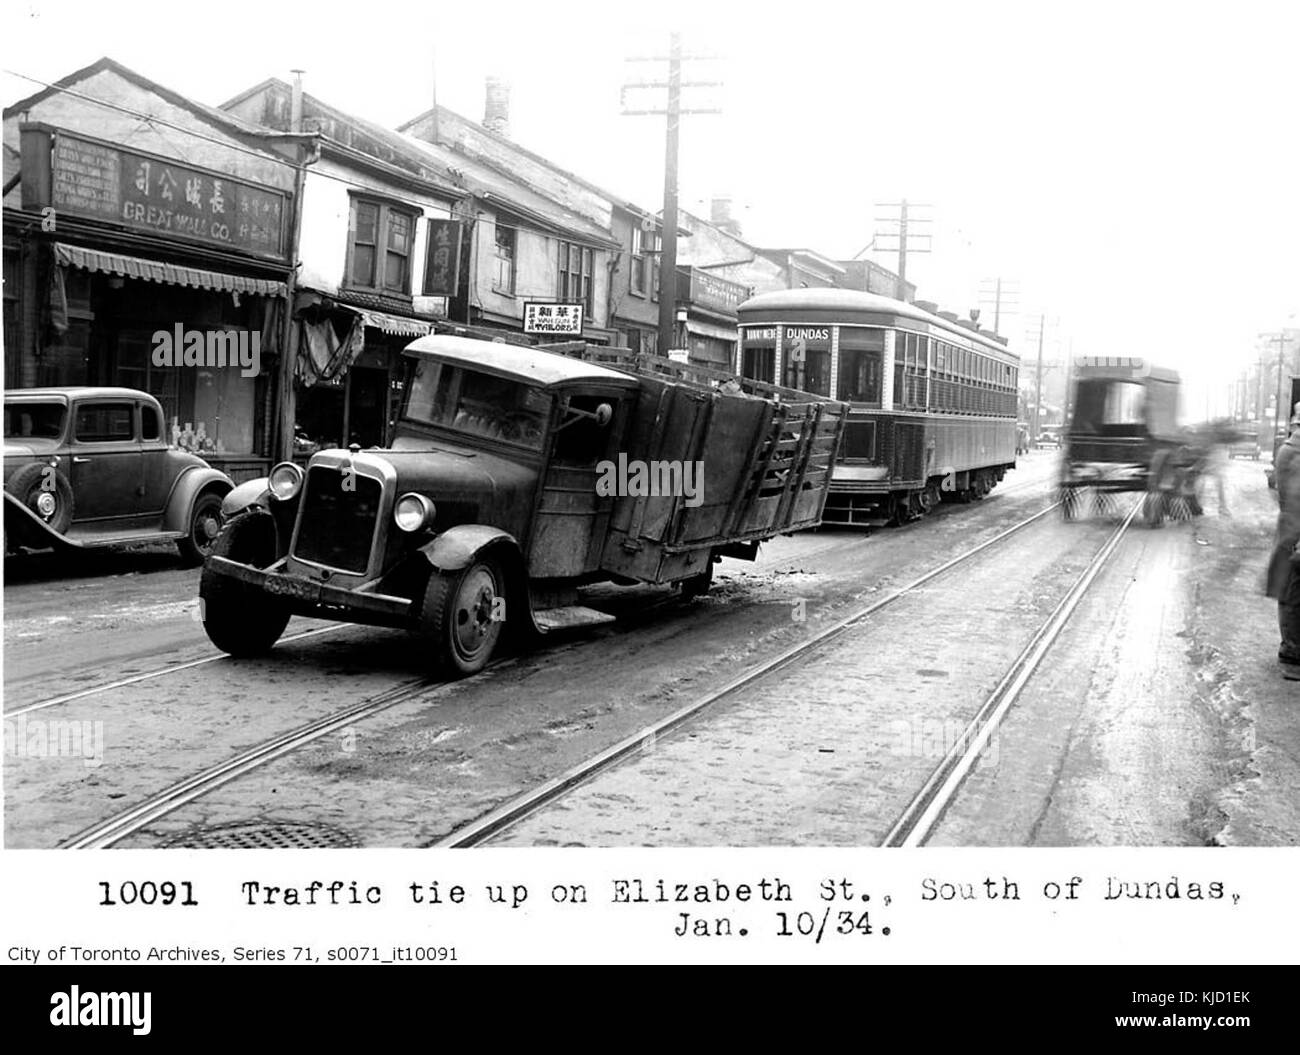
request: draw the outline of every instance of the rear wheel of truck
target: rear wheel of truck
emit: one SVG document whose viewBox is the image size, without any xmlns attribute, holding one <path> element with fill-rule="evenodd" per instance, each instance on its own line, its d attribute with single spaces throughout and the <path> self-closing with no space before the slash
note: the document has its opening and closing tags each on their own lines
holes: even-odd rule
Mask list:
<svg viewBox="0 0 1300 1055">
<path fill-rule="evenodd" d="M 710 553 L 706 570 L 696 575 L 681 581 L 680 586 L 682 599 L 688 601 L 694 600 L 707 594 L 712 586 L 714 563 Z"/>
<path fill-rule="evenodd" d="M 505 582 L 500 566 L 492 558 L 481 558 L 461 571 L 449 573 L 434 570 L 426 587 L 421 610 L 421 633 L 433 644 L 438 662 L 455 674 L 466 675 L 478 672 L 488 663 L 500 638 L 505 616 Z"/>
<path fill-rule="evenodd" d="M 270 651 L 286 628 L 290 615 L 288 608 L 274 598 L 257 591 L 245 589 L 238 583 L 205 567 L 200 580 L 200 608 L 204 629 L 212 643 L 226 653 L 239 658 L 261 655 Z M 235 517 L 225 524 L 212 547 L 211 554 L 257 568 L 268 567 L 276 558 L 275 524 L 269 512 L 253 511 Z"/>
</svg>

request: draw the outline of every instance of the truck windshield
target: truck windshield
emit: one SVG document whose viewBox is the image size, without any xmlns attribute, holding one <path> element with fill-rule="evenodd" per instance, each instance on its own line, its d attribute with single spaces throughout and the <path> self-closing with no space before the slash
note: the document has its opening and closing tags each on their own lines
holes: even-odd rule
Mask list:
<svg viewBox="0 0 1300 1055">
<path fill-rule="evenodd" d="M 543 437 L 551 407 L 551 397 L 541 389 L 508 379 L 435 360 L 421 360 L 414 365 L 410 380 L 403 418 L 418 424 L 438 426 L 468 435 L 488 438 L 537 449 Z"/>
<path fill-rule="evenodd" d="M 35 438 L 58 439 L 62 434 L 66 407 L 61 403 L 14 402 L 4 407 L 4 437 L 9 438 Z"/>
</svg>

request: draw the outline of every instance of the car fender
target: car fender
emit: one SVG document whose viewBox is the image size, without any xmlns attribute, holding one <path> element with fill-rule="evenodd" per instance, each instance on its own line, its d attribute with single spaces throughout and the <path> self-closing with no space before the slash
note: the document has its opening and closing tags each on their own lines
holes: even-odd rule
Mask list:
<svg viewBox="0 0 1300 1055">
<path fill-rule="evenodd" d="M 163 528 L 168 531 L 188 532 L 190 516 L 194 501 L 201 492 L 210 491 L 224 498 L 235 486 L 224 472 L 208 466 L 194 466 L 185 470 L 175 481 L 164 513 Z"/>
<path fill-rule="evenodd" d="M 434 568 L 444 572 L 457 571 L 468 567 L 481 552 L 490 546 L 504 545 L 516 556 L 520 555 L 519 543 L 513 536 L 501 529 L 486 525 L 466 524 L 449 528 L 421 547 L 420 552 Z"/>
<path fill-rule="evenodd" d="M 269 477 L 260 477 L 237 484 L 223 497 L 222 510 L 223 517 L 228 519 L 233 516 L 255 506 L 265 507 L 269 506 Z"/>
<path fill-rule="evenodd" d="M 37 549 L 52 547 L 63 549 L 87 549 L 83 544 L 57 532 L 15 496 L 6 491 L 4 495 L 4 528 L 7 539 L 10 543 Z"/>
</svg>

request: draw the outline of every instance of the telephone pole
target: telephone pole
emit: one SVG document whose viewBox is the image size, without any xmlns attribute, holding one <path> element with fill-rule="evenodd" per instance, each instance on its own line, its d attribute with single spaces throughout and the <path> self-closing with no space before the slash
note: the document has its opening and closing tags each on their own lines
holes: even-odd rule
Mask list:
<svg viewBox="0 0 1300 1055">
<path fill-rule="evenodd" d="M 931 236 L 928 232 L 912 231 L 912 227 L 932 223 L 931 218 L 915 215 L 912 210 L 933 208 L 927 204 L 910 203 L 905 199 L 898 202 L 875 203 L 877 209 L 898 210 L 897 215 L 876 216 L 876 224 L 887 226 L 883 229 L 878 226 L 874 241 L 878 253 L 896 251 L 887 244 L 881 244 L 882 240 L 897 239 L 897 253 L 898 299 L 905 299 L 907 263 L 909 253 L 931 253 Z M 924 247 L 918 247 L 910 242 L 925 239 Z"/>
<path fill-rule="evenodd" d="M 980 296 L 981 306 L 992 305 L 994 314 L 993 333 L 1000 334 L 1000 320 L 1003 313 L 1010 315 L 1015 315 L 1019 293 L 1018 283 L 999 277 L 992 279 L 986 279 L 981 283 Z"/>
<path fill-rule="evenodd" d="M 1040 435 L 1041 405 L 1043 369 L 1043 347 L 1045 324 L 1045 317 L 1040 315 L 1040 323 L 1038 337 L 1036 373 L 1036 391 L 1032 435 L 1033 441 L 1036 443 Z"/>
<path fill-rule="evenodd" d="M 671 32 L 668 56 L 631 57 L 630 62 L 667 62 L 667 76 L 665 81 L 647 80 L 625 83 L 622 90 L 623 116 L 662 115 L 666 118 L 663 223 L 660 254 L 660 280 L 658 329 L 659 353 L 664 356 L 676 343 L 678 187 L 680 117 L 684 114 L 714 114 L 722 112 L 718 107 L 682 107 L 682 91 L 683 87 L 721 87 L 720 81 L 682 80 L 682 61 L 716 59 L 711 55 L 683 55 L 680 33 Z M 627 92 L 636 89 L 667 89 L 664 107 L 627 108 Z"/>
</svg>

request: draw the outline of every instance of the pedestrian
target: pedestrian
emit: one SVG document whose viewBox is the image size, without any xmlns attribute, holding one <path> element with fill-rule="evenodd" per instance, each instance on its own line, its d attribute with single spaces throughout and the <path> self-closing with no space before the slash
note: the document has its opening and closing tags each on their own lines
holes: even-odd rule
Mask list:
<svg viewBox="0 0 1300 1055">
<path fill-rule="evenodd" d="M 1274 467 L 1279 509 L 1275 546 L 1270 561 L 1268 579 L 1268 596 L 1277 599 L 1281 642 L 1278 654 L 1283 676 L 1300 682 L 1300 426 L 1300 405 L 1297 405 L 1290 436 L 1277 451 Z"/>
</svg>

